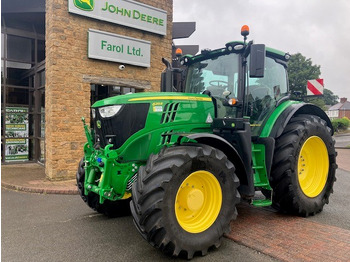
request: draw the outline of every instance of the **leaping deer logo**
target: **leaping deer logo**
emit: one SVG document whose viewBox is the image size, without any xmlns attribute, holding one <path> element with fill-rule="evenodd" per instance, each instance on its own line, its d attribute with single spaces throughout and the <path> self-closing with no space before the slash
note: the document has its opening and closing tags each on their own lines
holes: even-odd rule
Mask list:
<svg viewBox="0 0 350 262">
<path fill-rule="evenodd" d="M 74 5 L 78 8 L 85 11 L 92 11 L 94 8 L 94 0 L 72 0 L 74 1 Z"/>
</svg>

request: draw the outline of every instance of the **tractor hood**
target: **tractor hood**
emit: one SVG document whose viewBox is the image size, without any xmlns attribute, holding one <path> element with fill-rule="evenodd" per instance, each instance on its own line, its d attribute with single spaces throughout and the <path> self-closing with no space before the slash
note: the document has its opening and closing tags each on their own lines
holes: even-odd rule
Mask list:
<svg viewBox="0 0 350 262">
<path fill-rule="evenodd" d="M 122 95 L 111 97 L 98 101 L 91 106 L 94 108 L 113 105 L 124 104 L 144 103 L 164 100 L 173 101 L 203 101 L 210 102 L 213 100 L 209 96 L 205 95 L 197 94 L 185 94 L 181 93 L 163 92 L 149 92 L 145 93 L 139 93 Z"/>
<path fill-rule="evenodd" d="M 136 147 L 138 143 L 149 144 L 150 137 L 153 137 L 154 143 L 157 145 L 163 146 L 167 143 L 173 142 L 167 133 L 180 132 L 198 132 L 198 130 L 204 130 L 209 132 L 211 123 L 215 115 L 214 104 L 209 96 L 200 94 L 192 94 L 157 92 L 149 92 L 145 93 L 139 93 L 116 96 L 101 100 L 93 104 L 92 109 L 92 119 L 96 142 L 98 142 L 102 148 L 109 144 L 113 144 L 113 150 L 121 147 L 126 148 L 133 144 L 136 148 L 131 151 L 135 156 L 135 152 L 144 152 Z M 126 160 L 130 156 L 124 156 Z"/>
</svg>

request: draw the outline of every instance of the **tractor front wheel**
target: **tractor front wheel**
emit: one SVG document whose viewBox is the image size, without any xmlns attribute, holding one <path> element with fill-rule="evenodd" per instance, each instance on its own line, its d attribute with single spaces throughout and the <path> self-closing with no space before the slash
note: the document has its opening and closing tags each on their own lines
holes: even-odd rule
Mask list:
<svg viewBox="0 0 350 262">
<path fill-rule="evenodd" d="M 205 255 L 211 246 L 219 247 L 224 233 L 228 233 L 230 221 L 236 217 L 237 213 L 235 206 L 240 199 L 237 189 L 239 184 L 238 179 L 234 172 L 234 166 L 221 151 L 205 145 L 192 144 L 183 146 L 177 146 L 164 149 L 157 155 L 152 155 L 145 167 L 141 167 L 139 171 L 137 181 L 133 184 L 131 210 L 135 224 L 143 237 L 152 245 L 167 254 L 173 256 L 181 255 L 191 259 L 195 253 Z"/>
<path fill-rule="evenodd" d="M 89 207 L 98 212 L 106 215 L 110 217 L 124 216 L 130 214 L 130 209 L 129 207 L 130 203 L 130 199 L 119 200 L 115 201 L 105 200 L 103 204 L 100 204 L 99 199 L 99 195 L 95 194 L 96 193 L 91 192 L 86 196 L 84 191 L 85 175 L 85 170 L 84 165 L 85 167 L 84 157 L 79 163 L 78 169 L 76 174 L 76 178 L 77 186 L 79 194 L 83 200 Z"/>
<path fill-rule="evenodd" d="M 271 176 L 270 179 L 273 190 L 273 205 L 283 212 L 291 213 L 303 216 L 313 215 L 321 211 L 324 205 L 328 203 L 330 194 L 333 192 L 333 184 L 335 180 L 336 160 L 336 154 L 334 146 L 334 141 L 331 136 L 331 129 L 327 126 L 326 122 L 317 116 L 309 115 L 299 115 L 291 119 L 280 137 L 276 140 L 276 144 Z"/>
</svg>

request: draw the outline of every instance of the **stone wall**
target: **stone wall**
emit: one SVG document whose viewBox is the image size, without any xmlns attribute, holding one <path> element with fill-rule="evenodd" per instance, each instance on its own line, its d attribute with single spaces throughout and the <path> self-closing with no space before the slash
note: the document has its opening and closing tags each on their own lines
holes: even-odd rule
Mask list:
<svg viewBox="0 0 350 262">
<path fill-rule="evenodd" d="M 74 178 L 79 160 L 83 155 L 83 146 L 86 140 L 81 119 L 83 115 L 89 124 L 90 104 L 90 83 L 103 84 L 115 84 L 132 81 L 146 87 L 148 91 L 159 91 L 161 71 L 165 68 L 161 61 L 162 57 L 171 59 L 172 29 L 172 0 L 144 0 L 138 1 L 167 11 L 167 35 L 163 36 L 139 30 L 69 13 L 67 0 L 46 0 L 46 89 L 45 96 L 46 124 L 45 137 L 46 147 L 45 151 L 46 165 L 46 174 L 49 179 L 56 180 Z M 118 69 L 119 63 L 110 62 L 91 59 L 87 57 L 88 32 L 89 28 L 146 40 L 151 42 L 151 68 L 146 68 L 129 65 L 122 71 Z"/>
</svg>

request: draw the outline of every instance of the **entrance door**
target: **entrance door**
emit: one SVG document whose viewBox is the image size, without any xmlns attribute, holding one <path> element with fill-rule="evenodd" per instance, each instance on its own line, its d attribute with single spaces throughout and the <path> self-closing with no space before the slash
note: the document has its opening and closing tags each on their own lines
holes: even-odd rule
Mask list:
<svg viewBox="0 0 350 262">
<path fill-rule="evenodd" d="M 93 105 L 96 101 L 104 99 L 109 97 L 130 93 L 135 93 L 137 92 L 135 88 L 117 86 L 98 84 L 91 84 L 91 105 Z"/>
<path fill-rule="evenodd" d="M 134 93 L 138 92 L 136 88 L 128 87 L 117 86 L 98 84 L 91 84 L 91 96 L 90 101 L 91 99 L 91 105 L 93 105 L 96 101 L 104 99 L 109 97 L 130 93 Z M 90 121 L 90 126 L 93 127 L 93 123 L 94 122 Z"/>
</svg>

